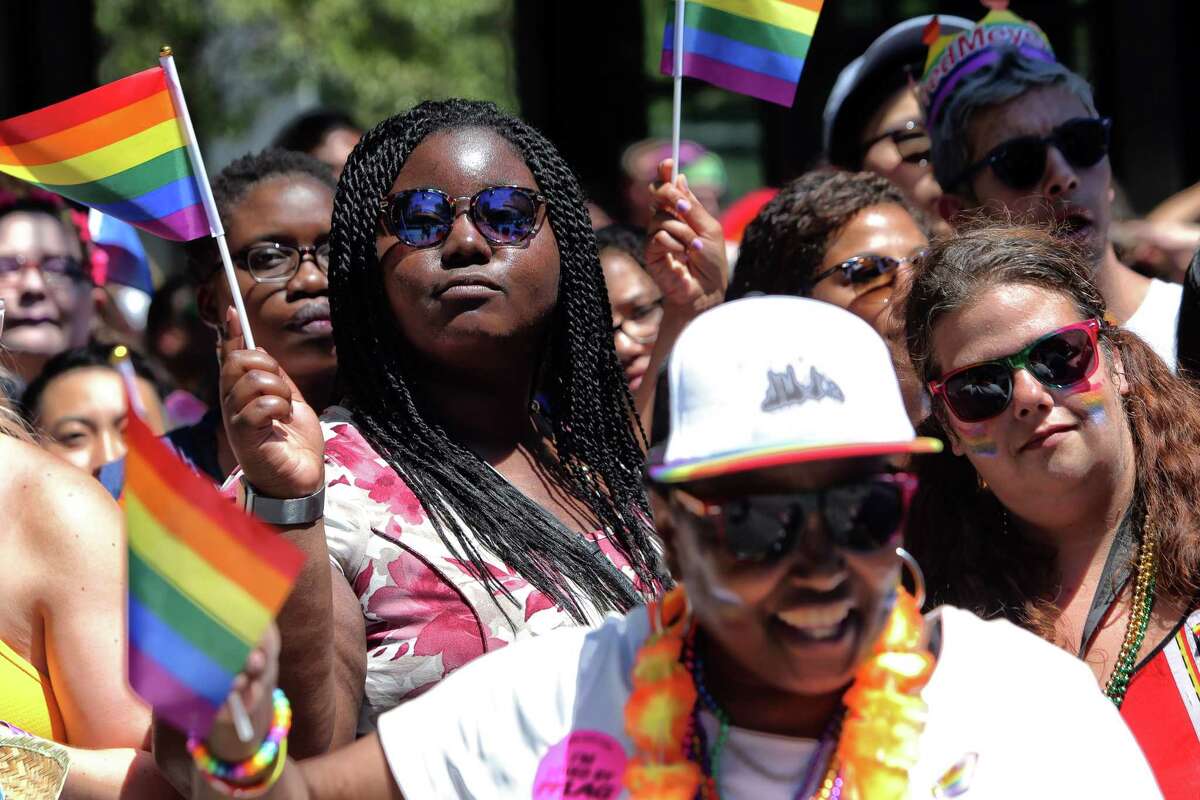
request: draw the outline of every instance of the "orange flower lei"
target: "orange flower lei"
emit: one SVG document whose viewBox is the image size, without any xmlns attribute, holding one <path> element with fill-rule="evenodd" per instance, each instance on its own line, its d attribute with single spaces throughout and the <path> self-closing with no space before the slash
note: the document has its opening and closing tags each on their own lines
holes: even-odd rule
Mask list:
<svg viewBox="0 0 1200 800">
<path fill-rule="evenodd" d="M 908 771 L 917 763 L 919 738 L 928 711 L 919 694 L 932 675 L 936 660 L 921 643 L 924 625 L 916 599 L 901 588 L 892 612 L 869 658 L 858 667 L 854 682 L 843 698 L 847 710 L 838 746 L 814 798 L 839 796 L 845 800 L 902 800 L 907 789 Z M 688 626 L 686 595 L 681 584 L 647 609 L 654 628 L 637 654 L 632 676 L 633 689 L 625 707 L 625 727 L 638 752 L 625 768 L 624 783 L 632 800 L 692 800 L 707 779 L 699 765 L 689 759 L 684 741 L 697 694 L 693 679 L 679 659 Z M 716 796 L 716 786 L 709 786 L 711 796 Z"/>
</svg>

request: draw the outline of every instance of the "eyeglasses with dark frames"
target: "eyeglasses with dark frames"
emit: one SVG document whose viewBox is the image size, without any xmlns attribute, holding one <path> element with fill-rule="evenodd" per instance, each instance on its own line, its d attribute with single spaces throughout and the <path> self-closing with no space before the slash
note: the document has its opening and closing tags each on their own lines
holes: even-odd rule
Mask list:
<svg viewBox="0 0 1200 800">
<path fill-rule="evenodd" d="M 233 255 L 233 262 L 243 264 L 257 283 L 286 283 L 296 275 L 304 258 L 310 255 L 320 272 L 328 274 L 330 259 L 330 246 L 328 242 L 310 246 L 297 246 L 279 243 L 259 242 L 243 248 Z"/>
</svg>

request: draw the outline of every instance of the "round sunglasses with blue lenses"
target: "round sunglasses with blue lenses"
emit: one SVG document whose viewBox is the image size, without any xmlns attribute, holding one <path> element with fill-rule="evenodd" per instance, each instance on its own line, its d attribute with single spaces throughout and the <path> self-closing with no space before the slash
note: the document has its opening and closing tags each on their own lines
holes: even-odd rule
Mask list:
<svg viewBox="0 0 1200 800">
<path fill-rule="evenodd" d="M 485 188 L 471 196 L 452 197 L 438 189 L 422 188 L 404 190 L 383 198 L 383 226 L 386 231 L 410 247 L 425 248 L 441 245 L 448 236 L 455 220 L 460 214 L 468 213 L 475 227 L 492 246 L 526 247 L 536 234 L 544 218 L 545 197 L 534 190 L 515 186 L 495 186 Z"/>
</svg>

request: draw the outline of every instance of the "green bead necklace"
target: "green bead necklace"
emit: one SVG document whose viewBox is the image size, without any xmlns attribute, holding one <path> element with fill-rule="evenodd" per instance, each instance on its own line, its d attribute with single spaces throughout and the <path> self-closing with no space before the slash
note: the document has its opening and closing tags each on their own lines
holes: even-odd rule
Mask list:
<svg viewBox="0 0 1200 800">
<path fill-rule="evenodd" d="M 1116 706 L 1120 709 L 1132 677 L 1137 657 L 1143 643 L 1153 607 L 1157 565 L 1156 561 L 1157 533 L 1148 520 L 1144 526 L 1129 622 L 1116 664 L 1105 686 L 1105 693 Z"/>
</svg>

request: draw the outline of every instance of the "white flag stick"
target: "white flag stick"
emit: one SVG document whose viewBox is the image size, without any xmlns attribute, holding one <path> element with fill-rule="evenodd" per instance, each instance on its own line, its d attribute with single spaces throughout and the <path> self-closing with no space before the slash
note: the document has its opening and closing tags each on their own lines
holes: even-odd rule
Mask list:
<svg viewBox="0 0 1200 800">
<path fill-rule="evenodd" d="M 195 173 L 211 234 L 216 240 L 235 309 L 241 323 L 246 349 L 255 349 L 255 344 L 223 229 L 195 134 L 174 63 L 172 50 L 168 45 L 160 48 L 160 63 L 166 74 L 167 84 L 178 118 L 182 121 L 189 159 Z"/>
<path fill-rule="evenodd" d="M 671 181 L 674 182 L 679 170 L 682 90 L 684 44 L 685 0 L 675 0 L 675 11 L 673 51 L 673 90 L 672 131 L 672 168 Z"/>
</svg>

